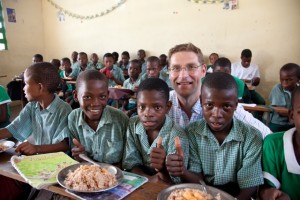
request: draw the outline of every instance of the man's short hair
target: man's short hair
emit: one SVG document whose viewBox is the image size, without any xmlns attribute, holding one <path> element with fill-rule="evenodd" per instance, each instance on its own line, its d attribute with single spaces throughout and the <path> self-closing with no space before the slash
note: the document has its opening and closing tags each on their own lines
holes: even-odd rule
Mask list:
<svg viewBox="0 0 300 200">
<path fill-rule="evenodd" d="M 168 56 L 170 60 L 171 58 L 171 56 L 176 53 L 179 52 L 184 52 L 182 51 L 189 52 L 194 52 L 196 54 L 201 65 L 205 63 L 204 61 L 204 57 L 202 51 L 197 47 L 191 43 L 187 43 L 185 44 L 181 44 L 177 45 L 169 50 Z"/>
<path fill-rule="evenodd" d="M 252 57 L 252 53 L 250 49 L 244 49 L 241 53 L 241 57 L 250 58 Z"/>
</svg>

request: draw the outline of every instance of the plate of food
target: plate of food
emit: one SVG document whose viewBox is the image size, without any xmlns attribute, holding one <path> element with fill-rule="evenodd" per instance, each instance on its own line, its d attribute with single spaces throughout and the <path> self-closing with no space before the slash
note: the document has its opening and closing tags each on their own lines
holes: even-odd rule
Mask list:
<svg viewBox="0 0 300 200">
<path fill-rule="evenodd" d="M 182 184 L 174 185 L 163 190 L 158 194 L 157 200 L 193 200 L 191 199 L 198 200 L 235 200 L 235 198 L 223 191 L 216 188 L 210 186 L 206 186 L 207 192 L 207 194 L 205 191 L 203 186 L 199 184 L 185 183 L 186 184 Z"/>
<path fill-rule="evenodd" d="M 112 165 L 103 163 L 99 163 L 99 165 L 95 165 L 90 163 L 84 163 L 86 162 L 72 165 L 63 169 L 58 173 L 57 178 L 58 183 L 63 187 L 71 191 L 76 192 L 91 193 L 96 192 L 100 192 L 112 189 L 121 183 L 123 179 L 123 172 L 119 168 Z"/>
<path fill-rule="evenodd" d="M 14 147 L 15 143 L 11 141 L 3 140 L 4 141 L 0 141 L 0 153 L 1 153 L 8 150 L 9 149 Z"/>
</svg>

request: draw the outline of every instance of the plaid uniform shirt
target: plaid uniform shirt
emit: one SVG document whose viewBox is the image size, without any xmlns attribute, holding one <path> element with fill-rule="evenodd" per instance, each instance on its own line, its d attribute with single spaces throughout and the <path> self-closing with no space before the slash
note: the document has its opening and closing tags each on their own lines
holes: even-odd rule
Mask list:
<svg viewBox="0 0 300 200">
<path fill-rule="evenodd" d="M 219 143 L 214 135 L 210 130 L 205 120 L 198 121 L 191 124 L 186 128 L 190 143 L 190 157 L 188 165 L 188 170 L 198 173 L 202 172 L 204 174 L 205 180 L 214 185 L 221 185 L 230 182 L 234 182 L 238 183 L 240 188 L 247 188 L 260 185 L 263 181 L 261 162 L 262 148 L 262 137 L 258 130 L 234 118 L 233 121 L 233 125 L 231 130 L 221 145 Z"/>
<path fill-rule="evenodd" d="M 127 140 L 124 153 L 123 160 L 123 169 L 131 169 L 138 165 L 143 165 L 150 166 L 150 155 L 152 148 L 156 147 L 157 141 L 157 137 L 152 144 L 149 144 L 147 134 L 143 126 L 138 117 L 139 116 L 133 116 L 130 120 L 126 135 L 127 135 Z M 164 124 L 160 131 L 158 136 L 160 136 L 163 138 L 162 145 L 165 151 L 166 151 L 166 155 L 172 154 L 176 152 L 175 143 L 175 137 L 179 136 L 184 153 L 185 161 L 185 166 L 187 166 L 189 154 L 189 146 L 188 139 L 183 129 L 178 126 L 172 121 L 170 117 L 166 116 Z M 171 177 L 174 182 L 180 182 L 180 177 Z"/>
<path fill-rule="evenodd" d="M 128 123 L 128 118 L 125 114 L 118 110 L 107 105 L 103 111 L 99 124 L 95 132 L 85 121 L 83 117 L 84 114 L 81 108 L 76 109 L 71 112 L 68 118 L 68 126 L 70 130 L 72 140 L 74 137 L 84 146 L 88 156 L 95 160 L 103 163 L 107 163 L 111 164 L 120 162 L 122 157 L 124 144 L 125 144 L 125 135 Z"/>
<path fill-rule="evenodd" d="M 55 98 L 47 108 L 43 110 L 40 109 L 40 104 L 37 102 L 29 102 L 22 110 L 19 115 L 11 124 L 6 127 L 10 133 L 12 133 L 13 137 L 20 141 L 24 141 L 32 134 L 36 145 L 49 144 L 53 144 L 57 143 L 61 141 L 65 138 L 69 137 L 69 132 L 67 126 L 67 119 L 68 115 L 72 110 L 69 104 L 60 99 L 56 94 Z"/>
</svg>

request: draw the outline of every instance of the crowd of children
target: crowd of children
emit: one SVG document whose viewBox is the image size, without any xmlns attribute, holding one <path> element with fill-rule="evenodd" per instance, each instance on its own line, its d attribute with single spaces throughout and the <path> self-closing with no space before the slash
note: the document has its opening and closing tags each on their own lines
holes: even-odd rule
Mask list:
<svg viewBox="0 0 300 200">
<path fill-rule="evenodd" d="M 34 63 L 26 69 L 24 74 L 25 96 L 29 102 L 22 110 L 17 118 L 10 123 L 8 104 L 10 100 L 4 89 L 0 86 L 0 126 L 0 139 L 13 137 L 22 143 L 16 148 L 16 152 L 27 155 L 64 151 L 81 162 L 79 154 L 85 154 L 96 161 L 115 165 L 123 169 L 148 177 L 149 181 L 167 184 L 188 182 L 197 183 L 203 179 L 207 184 L 225 191 L 239 199 L 248 199 L 259 196 L 262 200 L 271 199 L 300 199 L 300 161 L 300 120 L 299 116 L 300 88 L 299 84 L 300 68 L 297 64 L 290 63 L 283 66 L 280 71 L 280 83 L 274 87 L 270 95 L 271 105 L 289 109 L 289 116 L 275 115 L 271 118 L 272 131 L 286 131 L 272 134 L 270 129 L 244 109 L 238 102 L 246 101 L 249 79 L 252 86 L 257 86 L 260 80 L 257 65 L 251 65 L 251 51 L 247 49 L 242 51 L 241 62 L 232 65 L 229 60 L 215 53 L 211 55 L 211 74 L 206 75 L 207 70 L 201 50 L 192 43 L 177 45 L 170 49 L 168 57 L 163 54 L 159 57 L 150 56 L 145 60 L 146 52 L 142 49 L 137 52 L 138 58 L 131 60 L 128 52 L 124 51 L 121 55 L 122 59 L 118 64 L 118 53 L 106 53 L 101 64 L 96 53 L 92 53 L 90 63 L 85 52 L 72 52 L 72 61 L 67 57 L 61 60 L 62 71 L 58 72 L 59 63 L 54 58 L 51 64 L 46 62 Z M 136 96 L 125 100 L 121 109 L 109 106 L 109 86 L 121 85 L 135 92 Z M 79 107 L 72 110 L 68 98 L 78 102 Z M 65 95 L 60 98 L 56 93 L 60 84 Z M 67 85 L 64 80 L 76 80 L 76 86 Z M 248 97 L 253 101 L 257 95 L 254 90 Z M 28 136 L 33 136 L 34 142 L 27 142 Z M 250 69 L 252 75 L 246 75 Z M 2 112 L 6 117 L 2 119 Z"/>
</svg>

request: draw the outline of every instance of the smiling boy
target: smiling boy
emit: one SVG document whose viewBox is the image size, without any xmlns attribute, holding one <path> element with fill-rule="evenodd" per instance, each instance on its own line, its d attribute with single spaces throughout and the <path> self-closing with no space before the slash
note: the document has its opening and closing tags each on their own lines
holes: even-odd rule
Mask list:
<svg viewBox="0 0 300 200">
<path fill-rule="evenodd" d="M 190 158 L 185 158 L 177 154 L 169 155 L 166 162 L 168 171 L 172 175 L 178 175 L 187 182 L 199 183 L 199 179 L 203 179 L 208 184 L 221 189 L 240 199 L 248 199 L 255 194 L 258 186 L 263 183 L 261 164 L 262 142 L 262 137 L 258 130 L 233 117 L 238 102 L 237 93 L 237 85 L 231 75 L 220 72 L 207 75 L 201 89 L 201 100 L 204 119 L 190 124 L 186 129 L 189 138 L 190 146 Z M 184 167 L 184 159 L 189 159 L 187 171 Z M 170 159 L 172 157 L 179 157 L 180 159 Z M 182 163 L 180 166 L 180 160 L 181 158 Z"/>
<path fill-rule="evenodd" d="M 128 121 L 128 117 L 122 112 L 107 105 L 108 95 L 108 82 L 103 74 L 96 70 L 87 70 L 80 74 L 76 82 L 76 90 L 73 97 L 79 101 L 80 108 L 73 110 L 68 117 L 68 125 L 73 141 L 72 156 L 80 161 L 79 156 L 80 153 L 85 153 L 94 160 L 105 163 L 114 164 L 118 164 L 121 160 L 123 152 L 123 149 Z"/>
</svg>

